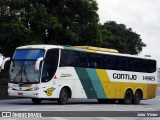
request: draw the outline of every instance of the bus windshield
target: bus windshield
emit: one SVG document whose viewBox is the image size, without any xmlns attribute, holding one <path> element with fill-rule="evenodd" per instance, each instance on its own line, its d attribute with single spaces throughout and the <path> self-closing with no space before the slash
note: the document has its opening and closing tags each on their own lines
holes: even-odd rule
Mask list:
<svg viewBox="0 0 160 120">
<path fill-rule="evenodd" d="M 37 50 L 27 49 L 19 49 L 17 50 L 16 50 L 14 55 L 12 59 L 12 61 L 10 67 L 10 81 L 8 82 L 17 83 L 39 83 L 40 81 L 40 71 L 35 70 L 35 64 L 37 59 L 44 56 L 44 52 L 45 52 L 44 50 L 40 50 L 36 49 Z"/>
<path fill-rule="evenodd" d="M 39 82 L 40 72 L 41 71 L 36 71 L 35 69 L 35 65 L 36 61 L 12 61 L 10 68 L 10 82 L 17 83 L 37 83 Z"/>
</svg>

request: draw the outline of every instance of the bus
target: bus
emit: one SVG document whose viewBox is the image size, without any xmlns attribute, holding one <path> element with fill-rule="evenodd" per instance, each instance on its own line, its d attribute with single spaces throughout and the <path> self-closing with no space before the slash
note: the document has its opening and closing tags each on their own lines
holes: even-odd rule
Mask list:
<svg viewBox="0 0 160 120">
<path fill-rule="evenodd" d="M 9 79 L 8 88 L 8 92 L 9 96 L 24 97 L 30 98 L 34 104 L 40 104 L 42 100 L 57 100 L 59 104 L 67 104 L 68 99 L 75 98 L 81 98 L 96 99 L 100 102 L 105 103 L 118 101 L 118 102 L 126 104 L 139 104 L 141 100 L 151 99 L 156 97 L 157 83 L 156 70 L 156 60 L 146 57 L 140 57 L 135 55 L 121 54 L 117 50 L 111 49 L 88 46 L 71 46 L 49 45 L 29 45 L 16 48 L 13 57 L 4 59 L 2 66 L 3 70 L 6 62 L 10 59 Z"/>
<path fill-rule="evenodd" d="M 0 73 L 1 71 L 1 67 L 4 57 L 0 52 Z"/>
</svg>

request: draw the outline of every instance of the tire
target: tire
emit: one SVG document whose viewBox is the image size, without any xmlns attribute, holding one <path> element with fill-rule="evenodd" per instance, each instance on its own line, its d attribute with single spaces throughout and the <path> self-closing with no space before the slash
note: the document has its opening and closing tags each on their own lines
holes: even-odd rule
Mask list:
<svg viewBox="0 0 160 120">
<path fill-rule="evenodd" d="M 140 91 L 136 91 L 134 96 L 133 97 L 133 104 L 139 104 L 142 97 L 142 95 Z"/>
<path fill-rule="evenodd" d="M 65 88 L 63 88 L 60 93 L 58 101 L 58 103 L 62 105 L 67 104 L 69 96 L 68 90 Z"/>
<path fill-rule="evenodd" d="M 131 104 L 132 103 L 133 95 L 131 90 L 127 90 L 125 93 L 124 100 L 124 104 Z"/>
<path fill-rule="evenodd" d="M 32 98 L 32 102 L 35 104 L 40 104 L 42 100 L 38 98 Z"/>
</svg>

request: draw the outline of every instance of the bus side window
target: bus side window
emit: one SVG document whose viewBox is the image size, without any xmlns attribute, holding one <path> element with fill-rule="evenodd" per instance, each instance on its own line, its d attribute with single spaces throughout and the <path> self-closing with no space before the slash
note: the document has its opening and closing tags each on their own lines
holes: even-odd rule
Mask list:
<svg viewBox="0 0 160 120">
<path fill-rule="evenodd" d="M 89 67 L 92 68 L 102 68 L 103 64 L 103 55 L 97 54 L 90 54 L 89 61 Z"/>
<path fill-rule="evenodd" d="M 71 56 L 71 66 L 76 66 L 76 53 L 72 51 L 71 54 L 70 58 Z"/>
<path fill-rule="evenodd" d="M 147 60 L 142 60 L 142 72 L 147 72 L 148 70 Z"/>
<path fill-rule="evenodd" d="M 66 64 L 66 59 L 67 55 L 65 50 L 61 50 L 60 65 L 59 66 L 61 67 L 66 66 L 67 62 Z"/>
<path fill-rule="evenodd" d="M 132 58 L 129 58 L 128 61 L 128 71 L 133 71 L 133 62 Z"/>
<path fill-rule="evenodd" d="M 61 54 L 60 67 L 65 66 L 75 66 L 76 62 L 75 59 L 76 61 L 75 52 L 67 50 L 61 50 Z"/>
<path fill-rule="evenodd" d="M 112 60 L 111 56 L 107 55 L 105 57 L 105 68 L 108 69 L 112 69 Z"/>
<path fill-rule="evenodd" d="M 148 62 L 149 66 L 149 72 L 152 73 L 156 71 L 156 61 L 154 60 L 149 60 L 149 64 Z"/>
<path fill-rule="evenodd" d="M 89 66 L 88 59 L 88 54 L 86 53 L 80 53 L 79 62 L 79 67 L 88 67 Z"/>
<path fill-rule="evenodd" d="M 134 66 L 135 70 L 133 71 L 137 72 L 141 72 L 141 68 L 140 70 L 141 66 L 140 61 L 142 60 L 139 59 L 135 59 L 134 62 Z"/>
<path fill-rule="evenodd" d="M 119 70 L 119 57 L 117 56 L 113 56 L 112 59 L 112 68 L 110 69 L 115 70 Z"/>
<path fill-rule="evenodd" d="M 136 60 L 137 59 L 133 58 L 132 62 L 132 66 L 131 69 L 132 67 L 131 71 L 136 72 L 138 65 L 137 67 L 138 63 L 137 65 Z"/>
<path fill-rule="evenodd" d="M 128 62 L 126 58 L 124 57 L 120 59 L 120 70 L 127 71 L 128 65 L 127 67 L 127 62 Z"/>
</svg>

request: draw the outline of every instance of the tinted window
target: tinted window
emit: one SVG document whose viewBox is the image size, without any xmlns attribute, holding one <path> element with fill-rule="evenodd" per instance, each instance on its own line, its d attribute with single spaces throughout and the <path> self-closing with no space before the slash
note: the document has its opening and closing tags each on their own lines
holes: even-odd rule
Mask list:
<svg viewBox="0 0 160 120">
<path fill-rule="evenodd" d="M 89 67 L 88 58 L 88 54 L 86 53 L 80 53 L 79 60 L 79 67 Z"/>
<path fill-rule="evenodd" d="M 94 68 L 106 69 L 115 70 L 129 71 L 136 72 L 150 72 L 148 73 L 155 72 L 156 70 L 156 61 L 154 60 L 147 60 L 140 58 L 134 58 L 122 56 L 108 55 L 99 54 L 95 53 L 88 53 L 77 51 L 66 50 L 62 50 L 61 55 L 61 59 L 60 66 L 72 66 L 77 67 Z"/>
<path fill-rule="evenodd" d="M 89 67 L 94 68 L 102 68 L 103 66 L 103 55 L 97 54 L 90 54 L 89 61 Z"/>
<path fill-rule="evenodd" d="M 42 50 L 38 49 L 17 49 L 14 54 L 13 59 L 16 60 L 16 59 L 19 60 L 24 60 L 22 59 L 29 60 L 37 60 L 39 58 L 44 56 L 45 51 L 41 49 Z"/>
<path fill-rule="evenodd" d="M 60 66 L 75 66 L 76 62 L 76 53 L 73 51 L 65 50 L 61 50 L 61 55 Z"/>
<path fill-rule="evenodd" d="M 104 65 L 105 67 L 104 68 L 108 69 L 112 69 L 112 56 L 108 56 L 110 55 L 106 56 L 105 57 L 105 61 Z"/>
<path fill-rule="evenodd" d="M 150 61 L 149 65 L 150 71 L 151 73 L 156 71 L 156 61 L 153 60 L 152 62 L 150 59 L 149 63 Z"/>
<path fill-rule="evenodd" d="M 58 49 L 54 49 L 47 51 L 47 52 L 44 62 L 42 74 L 42 82 L 46 82 L 50 80 L 51 80 L 55 73 L 58 65 L 59 51 Z"/>
</svg>

